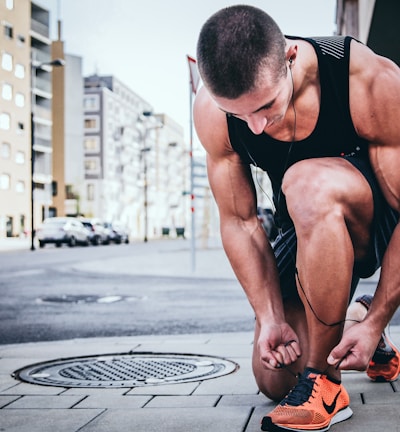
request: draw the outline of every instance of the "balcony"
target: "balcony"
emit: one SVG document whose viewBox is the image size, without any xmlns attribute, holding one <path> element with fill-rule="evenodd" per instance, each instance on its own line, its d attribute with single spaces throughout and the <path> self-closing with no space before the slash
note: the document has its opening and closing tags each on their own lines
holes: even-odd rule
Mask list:
<svg viewBox="0 0 400 432">
<path fill-rule="evenodd" d="M 31 18 L 31 30 L 36 33 L 48 39 L 49 39 L 49 27 L 46 25 L 38 21 L 33 18 Z"/>
</svg>

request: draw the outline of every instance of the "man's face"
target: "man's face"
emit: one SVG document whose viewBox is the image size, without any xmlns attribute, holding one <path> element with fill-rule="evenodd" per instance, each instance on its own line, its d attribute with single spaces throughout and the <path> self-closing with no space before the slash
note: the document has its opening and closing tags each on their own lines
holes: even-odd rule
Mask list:
<svg viewBox="0 0 400 432">
<path fill-rule="evenodd" d="M 245 94 L 236 99 L 228 99 L 211 95 L 217 105 L 221 110 L 229 115 L 234 116 L 246 122 L 251 131 L 255 134 L 260 134 L 264 131 L 268 133 L 268 129 L 279 124 L 284 118 L 288 109 L 293 93 L 293 83 L 288 73 L 277 81 L 271 80 L 268 74 L 264 74 L 264 79 L 261 79 L 255 90 Z"/>
</svg>

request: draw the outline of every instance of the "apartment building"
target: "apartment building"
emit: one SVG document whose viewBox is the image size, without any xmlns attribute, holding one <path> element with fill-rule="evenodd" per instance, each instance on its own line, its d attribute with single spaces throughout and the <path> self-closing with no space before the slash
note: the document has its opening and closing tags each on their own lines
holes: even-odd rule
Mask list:
<svg viewBox="0 0 400 432">
<path fill-rule="evenodd" d="M 181 225 L 185 223 L 184 195 L 188 174 L 188 159 L 184 149 L 183 128 L 165 115 L 153 115 L 151 105 L 114 76 L 102 76 L 94 75 L 85 78 L 84 113 L 84 151 L 85 185 L 81 201 L 81 212 L 88 217 L 99 218 L 106 221 L 118 221 L 127 226 L 133 238 L 145 239 L 160 235 L 164 226 Z"/>
<path fill-rule="evenodd" d="M 51 40 L 49 36 L 50 16 L 49 11 L 31 1 L 31 22 L 30 37 L 31 59 L 30 67 L 31 77 L 31 104 L 33 133 L 32 131 L 33 169 L 33 179 L 34 185 L 33 196 L 34 207 L 33 211 L 35 227 L 46 217 L 56 215 L 52 206 L 52 155 L 53 151 L 52 144 L 52 73 Z"/>
<path fill-rule="evenodd" d="M 14 236 L 24 232 L 30 225 L 30 104 L 30 7 L 30 0 L 0 0 L 0 7 L 0 84 L 1 88 L 0 99 L 0 238 L 8 236 Z"/>
<path fill-rule="evenodd" d="M 82 58 L 64 52 L 60 21 L 57 41 L 51 41 L 49 34 L 50 12 L 31 0 L 0 0 L 0 237 L 31 234 L 32 220 L 35 228 L 48 216 L 79 215 L 110 221 L 119 221 L 128 227 L 133 238 L 144 239 L 162 235 L 164 229 L 175 235 L 176 228 L 189 230 L 191 217 L 190 176 L 190 155 L 185 143 L 183 127 L 165 114 L 153 114 L 151 104 L 113 76 L 82 76 Z M 66 61 L 57 65 L 58 59 Z"/>
</svg>

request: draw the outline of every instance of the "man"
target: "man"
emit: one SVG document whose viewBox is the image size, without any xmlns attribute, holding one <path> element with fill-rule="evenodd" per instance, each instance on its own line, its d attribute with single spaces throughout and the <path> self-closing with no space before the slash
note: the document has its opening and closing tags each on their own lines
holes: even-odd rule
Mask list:
<svg viewBox="0 0 400 432">
<path fill-rule="evenodd" d="M 337 37 L 312 39 L 284 36 L 274 21 L 265 12 L 250 6 L 240 5 L 223 9 L 208 19 L 200 32 L 197 49 L 198 68 L 205 86 L 197 94 L 194 109 L 194 118 L 197 134 L 206 150 L 209 181 L 219 209 L 223 245 L 235 273 L 245 291 L 256 317 L 253 359 L 253 369 L 258 386 L 270 399 L 283 401 L 262 420 L 262 430 L 328 430 L 331 425 L 350 417 L 349 397 L 340 380 L 340 369 L 368 370 L 372 379 L 395 380 L 399 373 L 399 353 L 382 332 L 400 303 L 400 229 L 397 225 L 400 206 L 400 174 L 397 162 L 400 158 L 400 71 L 392 62 L 375 54 L 364 45 L 350 38 Z M 271 178 L 278 221 L 281 231 L 272 248 L 257 218 L 256 194 L 250 165 L 262 168 Z M 360 298 L 352 305 L 346 319 L 346 311 L 359 278 L 371 276 L 381 266 L 381 276 L 374 298 Z"/>
</svg>

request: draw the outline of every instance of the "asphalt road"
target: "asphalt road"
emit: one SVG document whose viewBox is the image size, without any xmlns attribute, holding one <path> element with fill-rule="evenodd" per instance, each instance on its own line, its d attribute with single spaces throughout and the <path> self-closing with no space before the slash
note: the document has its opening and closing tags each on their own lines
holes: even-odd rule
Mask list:
<svg viewBox="0 0 400 432">
<path fill-rule="evenodd" d="M 254 323 L 253 315 L 241 288 L 235 280 L 205 278 L 149 276 L 103 272 L 101 268 L 96 273 L 76 270 L 77 264 L 90 261 L 99 262 L 105 267 L 110 259 L 126 258 L 130 254 L 133 260 L 139 254 L 143 254 L 151 245 L 128 244 L 92 247 L 56 248 L 51 246 L 33 251 L 0 252 L 0 344 L 4 344 L 77 338 L 155 334 L 179 334 L 211 332 L 251 331 Z"/>
<path fill-rule="evenodd" d="M 148 275 L 132 274 L 126 267 L 131 262 L 146 262 L 147 272 L 151 274 L 157 263 L 152 262 L 155 252 L 162 244 L 163 250 L 158 259 L 166 259 L 169 246 L 173 254 L 180 246 L 190 250 L 187 243 L 177 243 L 172 240 L 167 243 L 134 243 L 127 245 L 112 245 L 93 247 L 57 248 L 50 246 L 43 249 L 0 252 L 0 344 L 71 339 L 76 338 L 126 336 L 133 335 L 186 334 L 216 332 L 252 331 L 254 323 L 254 316 L 241 287 L 234 278 Z M 361 282 L 358 289 L 360 293 L 374 293 L 376 280 L 366 280 Z M 399 310 L 392 320 L 392 324 L 400 324 Z M 124 266 L 114 266 L 120 259 Z"/>
</svg>

